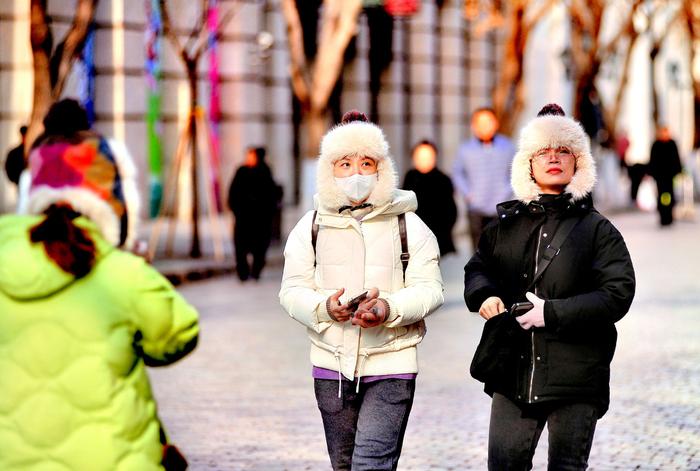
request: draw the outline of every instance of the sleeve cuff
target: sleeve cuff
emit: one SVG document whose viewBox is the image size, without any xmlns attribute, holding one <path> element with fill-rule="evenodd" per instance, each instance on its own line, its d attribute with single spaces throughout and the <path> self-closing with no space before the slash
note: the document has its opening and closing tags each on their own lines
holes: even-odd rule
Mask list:
<svg viewBox="0 0 700 471">
<path fill-rule="evenodd" d="M 544 312 L 545 328 L 553 331 L 557 330 L 558 326 L 558 319 L 555 313 L 553 308 L 552 301 L 546 300 L 544 304 Z"/>
<path fill-rule="evenodd" d="M 334 319 L 330 315 L 328 309 L 328 303 L 330 298 L 326 298 L 328 299 L 324 302 L 320 302 L 316 310 L 317 319 L 319 323 L 324 322 L 332 322 Z"/>
<path fill-rule="evenodd" d="M 390 324 L 397 320 L 399 316 L 398 311 L 395 307 L 392 307 L 390 301 L 385 298 L 379 298 L 385 305 L 386 310 L 387 308 L 387 314 L 383 324 Z"/>
</svg>

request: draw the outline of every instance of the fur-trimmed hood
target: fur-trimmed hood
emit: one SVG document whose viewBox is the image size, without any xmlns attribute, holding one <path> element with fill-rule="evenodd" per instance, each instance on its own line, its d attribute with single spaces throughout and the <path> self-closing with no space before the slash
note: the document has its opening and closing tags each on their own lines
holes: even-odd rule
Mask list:
<svg viewBox="0 0 700 471">
<path fill-rule="evenodd" d="M 571 196 L 574 201 L 580 200 L 592 191 L 596 181 L 596 171 L 595 164 L 590 147 L 590 140 L 580 123 L 566 116 L 552 115 L 541 115 L 530 121 L 521 131 L 517 152 L 513 160 L 511 176 L 511 185 L 517 199 L 525 203 L 537 199 L 541 191 L 531 174 L 531 157 L 540 150 L 548 148 L 568 147 L 576 157 L 576 169 L 572 179 L 565 189 Z"/>
<path fill-rule="evenodd" d="M 398 177 L 392 160 L 389 154 L 389 146 L 382 130 L 377 126 L 368 122 L 355 121 L 335 126 L 322 139 L 317 168 L 317 178 L 318 200 L 321 206 L 336 211 L 342 206 L 351 204 L 348 198 L 336 184 L 333 174 L 333 163 L 344 156 L 366 156 L 375 159 L 377 163 L 377 183 L 366 201 L 376 207 L 383 206 L 391 202 L 398 185 Z"/>
</svg>

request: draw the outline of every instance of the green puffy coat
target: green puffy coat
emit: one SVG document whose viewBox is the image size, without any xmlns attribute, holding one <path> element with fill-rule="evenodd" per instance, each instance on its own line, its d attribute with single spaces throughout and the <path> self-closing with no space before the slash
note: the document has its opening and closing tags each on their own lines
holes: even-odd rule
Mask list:
<svg viewBox="0 0 700 471">
<path fill-rule="evenodd" d="M 29 240 L 29 229 L 41 221 L 43 216 L 13 216 L 0 216 L 0 469 L 49 471 L 88 470 L 159 470 L 162 452 L 156 407 L 144 365 L 161 365 L 174 362 L 192 350 L 196 344 L 199 329 L 197 313 L 160 274 L 139 257 L 113 248 L 101 236 L 96 226 L 83 217 L 74 222 L 88 231 L 97 247 L 96 263 L 92 271 L 82 279 L 77 279 L 62 270 L 47 257 L 42 243 L 34 244 Z"/>
</svg>

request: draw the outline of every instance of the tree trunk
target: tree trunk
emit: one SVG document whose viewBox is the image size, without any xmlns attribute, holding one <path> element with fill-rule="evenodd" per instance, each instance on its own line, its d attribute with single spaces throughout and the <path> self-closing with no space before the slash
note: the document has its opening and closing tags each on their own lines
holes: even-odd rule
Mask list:
<svg viewBox="0 0 700 471">
<path fill-rule="evenodd" d="M 281 7 L 287 26 L 287 36 L 290 53 L 290 75 L 293 91 L 301 104 L 302 118 L 306 125 L 308 139 L 303 151 L 306 157 L 316 157 L 320 141 L 327 128 L 328 121 L 327 116 L 328 101 L 342 71 L 344 53 L 350 41 L 356 32 L 358 19 L 362 6 L 361 0 L 323 0 L 323 12 L 316 56 L 313 67 L 309 67 L 304 54 L 303 33 L 295 0 L 282 0 Z"/>
<path fill-rule="evenodd" d="M 628 72 L 632 57 L 632 53 L 638 37 L 637 33 L 633 33 L 629 41 L 629 45 L 626 51 L 625 56 L 621 70 L 621 75 L 616 94 L 613 106 L 606 109 L 611 110 L 605 114 L 608 131 L 610 134 L 611 138 L 615 139 L 617 135 L 619 126 L 618 125 L 620 113 L 622 108 L 622 104 L 629 79 L 629 74 Z"/>
<path fill-rule="evenodd" d="M 34 78 L 34 91 L 32 111 L 28 128 L 25 152 L 29 150 L 34 141 L 43 131 L 42 121 L 52 104 L 61 97 L 64 85 L 73 63 L 80 54 L 97 6 L 97 0 L 77 0 L 72 24 L 66 33 L 64 38 L 52 55 L 52 37 L 46 13 L 47 5 L 47 0 L 31 0 L 30 9 L 30 41 L 32 49 Z"/>
<path fill-rule="evenodd" d="M 32 111 L 26 136 L 25 155 L 33 143 L 43 130 L 42 121 L 52 103 L 52 95 L 50 75 L 50 56 L 52 48 L 52 36 L 48 24 L 48 19 L 46 13 L 46 0 L 32 0 L 30 10 L 30 41 L 32 50 L 34 78 Z"/>
<path fill-rule="evenodd" d="M 659 114 L 659 98 L 656 86 L 657 81 L 656 74 L 656 61 L 659 55 L 660 49 L 658 45 L 654 45 L 650 52 L 650 88 L 652 96 L 651 104 L 652 110 L 652 119 L 654 124 L 654 128 L 658 129 L 660 123 Z"/>
<path fill-rule="evenodd" d="M 197 61 L 192 59 L 185 60 L 190 94 L 189 121 L 189 138 L 191 154 L 191 168 L 192 202 L 191 214 L 192 222 L 192 233 L 190 257 L 195 258 L 202 257 L 199 233 L 199 184 L 198 180 L 197 129 L 195 115 L 197 111 Z"/>
</svg>

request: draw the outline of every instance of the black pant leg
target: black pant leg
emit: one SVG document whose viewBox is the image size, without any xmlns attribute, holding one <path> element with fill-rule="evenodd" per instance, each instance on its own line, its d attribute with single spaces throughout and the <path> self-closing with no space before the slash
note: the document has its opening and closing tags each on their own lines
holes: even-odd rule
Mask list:
<svg viewBox="0 0 700 471">
<path fill-rule="evenodd" d="M 236 272 L 240 280 L 244 281 L 250 276 L 250 269 L 247 256 L 250 251 L 249 244 L 250 246 L 250 238 L 247 233 L 245 224 L 241 222 L 236 222 L 234 229 L 234 245 L 236 265 Z"/>
<path fill-rule="evenodd" d="M 548 415 L 547 424 L 549 435 L 549 458 L 548 471 L 586 471 L 598 416 L 597 408 L 593 404 L 579 403 L 564 405 L 555 409 Z"/>
<path fill-rule="evenodd" d="M 523 417 L 522 410 L 511 400 L 500 394 L 494 393 L 492 403 L 489 431 L 488 454 L 488 470 L 493 471 L 524 471 L 532 469 L 532 460 L 545 422 L 542 418 L 528 417 Z"/>
</svg>

